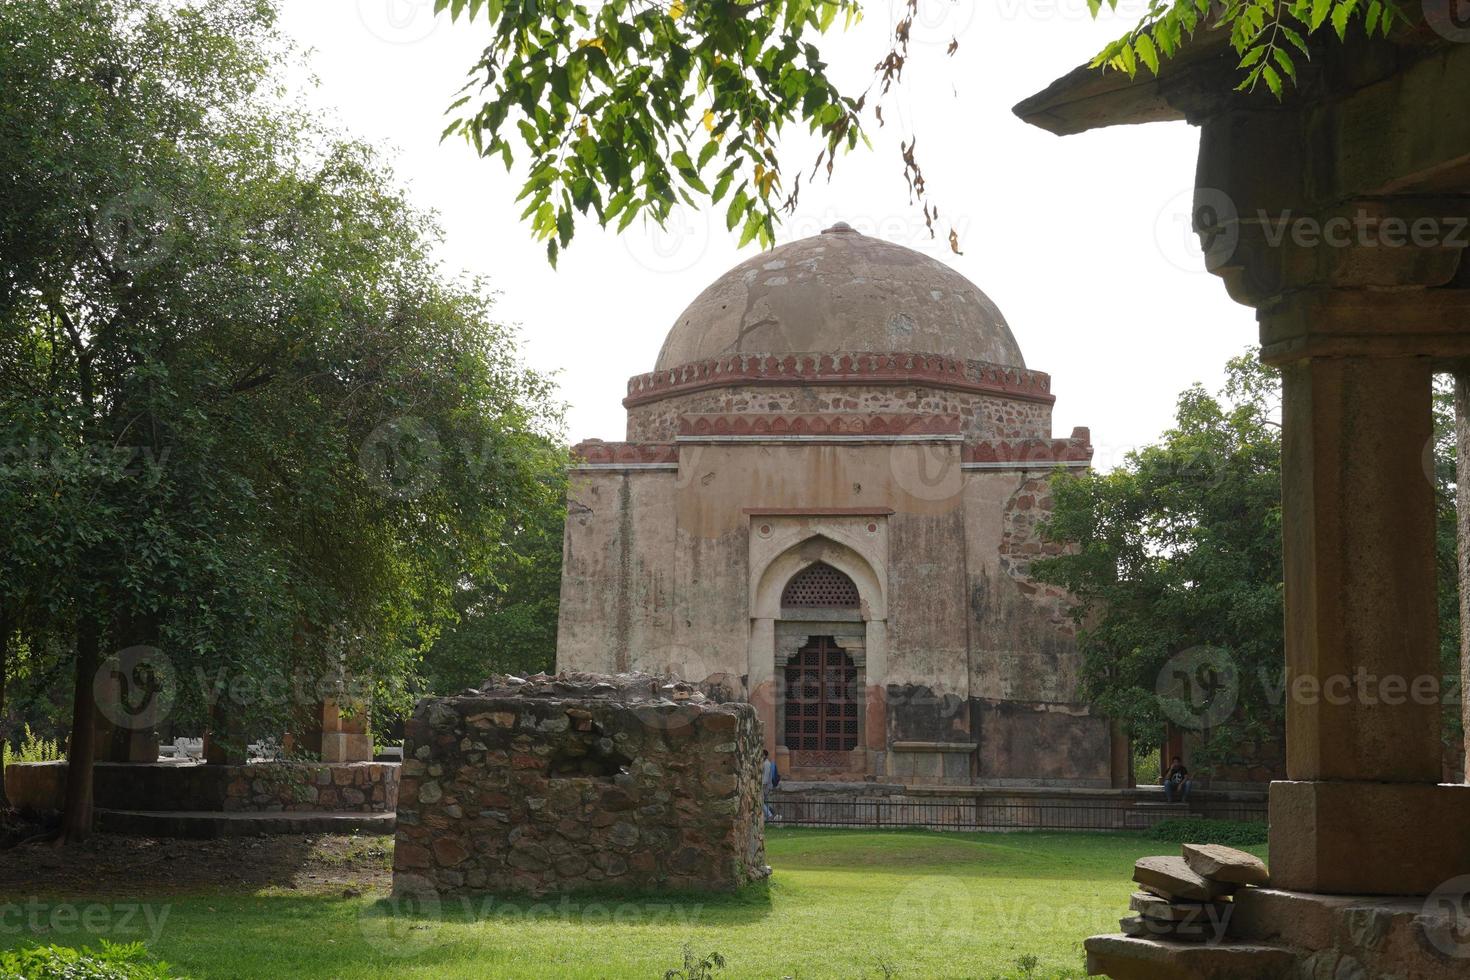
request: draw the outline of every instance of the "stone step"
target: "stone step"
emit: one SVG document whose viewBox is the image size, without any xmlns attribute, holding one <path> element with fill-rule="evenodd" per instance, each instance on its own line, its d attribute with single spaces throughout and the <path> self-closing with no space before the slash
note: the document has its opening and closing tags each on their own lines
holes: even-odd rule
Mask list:
<svg viewBox="0 0 1470 980">
<path fill-rule="evenodd" d="M 353 834 L 390 835 L 394 833 L 397 814 L 332 811 L 229 812 L 207 811 L 142 811 L 97 809 L 98 827 L 102 832 L 129 835 L 183 838 L 205 838 L 289 834 Z"/>
<path fill-rule="evenodd" d="M 1131 937 L 1121 934 L 1093 936 L 1085 941 L 1087 972 L 1093 976 L 1105 976 L 1118 980 L 1277 980 L 1293 976 L 1299 953 L 1289 947 L 1277 944 L 1233 940 L 1205 944 Z"/>
</svg>

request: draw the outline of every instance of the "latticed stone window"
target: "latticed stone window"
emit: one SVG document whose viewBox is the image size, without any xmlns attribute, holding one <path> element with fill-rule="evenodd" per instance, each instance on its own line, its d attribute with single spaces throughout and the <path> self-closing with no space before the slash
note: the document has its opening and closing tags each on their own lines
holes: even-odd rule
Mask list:
<svg viewBox="0 0 1470 980">
<path fill-rule="evenodd" d="M 818 561 L 798 573 L 786 584 L 780 604 L 787 607 L 854 608 L 859 606 L 860 600 L 856 585 L 846 574 L 832 566 Z"/>
<path fill-rule="evenodd" d="M 829 637 L 812 637 L 785 669 L 786 694 L 785 713 L 785 745 L 794 751 L 811 752 L 847 752 L 856 748 L 858 739 L 858 704 L 854 697 L 857 671 L 851 657 Z"/>
</svg>

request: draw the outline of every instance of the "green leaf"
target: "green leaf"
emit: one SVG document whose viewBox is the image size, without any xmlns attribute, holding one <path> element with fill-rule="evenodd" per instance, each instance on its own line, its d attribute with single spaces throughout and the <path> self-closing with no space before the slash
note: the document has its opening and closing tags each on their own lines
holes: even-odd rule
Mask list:
<svg viewBox="0 0 1470 980">
<path fill-rule="evenodd" d="M 1158 53 L 1153 40 L 1148 34 L 1142 34 L 1134 41 L 1138 56 L 1154 75 L 1158 75 L 1159 65 Z"/>
<path fill-rule="evenodd" d="M 1296 80 L 1296 68 L 1290 56 L 1284 48 L 1278 47 L 1273 49 L 1273 55 L 1275 60 L 1290 78 L 1294 81 Z"/>
<path fill-rule="evenodd" d="M 1281 80 L 1279 75 L 1276 70 L 1269 65 L 1262 65 L 1262 76 L 1271 92 L 1279 99 L 1281 98 L 1283 91 Z"/>
<path fill-rule="evenodd" d="M 1315 32 L 1326 20 L 1332 10 L 1333 0 L 1312 0 L 1311 15 L 1308 24 L 1310 32 Z"/>
</svg>

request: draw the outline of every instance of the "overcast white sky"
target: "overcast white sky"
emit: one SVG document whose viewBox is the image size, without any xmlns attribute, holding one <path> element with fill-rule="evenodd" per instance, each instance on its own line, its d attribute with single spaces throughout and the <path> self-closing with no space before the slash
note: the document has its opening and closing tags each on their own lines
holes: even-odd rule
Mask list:
<svg viewBox="0 0 1470 980">
<path fill-rule="evenodd" d="M 1117 128 L 1061 139 L 1019 122 L 1010 107 L 1086 59 L 1139 16 L 1141 0 L 1119 0 L 1119 15 L 1093 23 L 1082 0 L 920 0 L 909 68 L 871 152 L 860 150 L 840 160 L 833 181 L 803 186 L 801 211 L 779 232 L 781 241 L 812 234 L 837 220 L 934 255 L 977 283 L 1004 311 L 1030 367 L 1051 373 L 1057 401 L 1053 428 L 1064 436 L 1076 425 L 1091 426 L 1098 467 L 1109 468 L 1130 448 L 1153 440 L 1170 421 L 1177 392 L 1196 380 L 1218 388 L 1224 361 L 1255 341 L 1253 311 L 1230 302 L 1220 280 L 1206 272 L 1188 222 L 1198 131 L 1182 123 Z M 517 180 L 497 162 L 479 160 L 459 139 L 439 143 L 445 108 L 483 45 L 487 28 L 433 17 L 431 0 L 286 0 L 284 28 L 306 49 L 320 84 L 311 98 L 352 133 L 391 149 L 399 178 L 419 205 L 438 212 L 447 237 L 441 256 L 448 268 L 488 276 L 501 293 L 500 316 L 522 326 L 525 358 L 537 368 L 556 371 L 569 411 L 568 437 L 622 438 L 626 380 L 651 368 L 668 326 L 706 284 L 745 256 L 724 230 L 723 213 L 688 213 L 666 233 L 636 222 L 621 236 L 582 227 L 555 271 L 518 219 Z M 856 90 L 867 84 L 903 0 L 870 0 L 863 23 L 822 43 L 839 77 Z M 960 233 L 964 255 L 953 255 L 941 237 L 930 241 L 902 178 L 898 141 L 914 132 L 932 198 Z M 960 44 L 953 59 L 943 53 L 953 36 Z M 815 156 L 798 140 L 797 161 Z"/>
</svg>

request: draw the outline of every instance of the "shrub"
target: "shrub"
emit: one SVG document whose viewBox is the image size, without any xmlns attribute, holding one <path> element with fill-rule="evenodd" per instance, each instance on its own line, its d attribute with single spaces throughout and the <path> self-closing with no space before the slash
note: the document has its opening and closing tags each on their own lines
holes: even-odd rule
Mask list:
<svg viewBox="0 0 1470 980">
<path fill-rule="evenodd" d="M 149 961 L 143 943 L 116 944 L 103 940 L 99 949 L 86 948 L 78 949 L 56 945 L 36 946 L 20 950 L 0 951 L 0 980 L 182 980 L 180 975 L 172 973 L 167 964 Z"/>
<path fill-rule="evenodd" d="M 664 972 L 664 980 L 712 980 L 714 974 L 725 967 L 725 960 L 719 952 L 712 952 L 701 958 L 696 955 L 690 945 L 686 944 L 683 948 L 683 969 L 672 969 Z"/>
<path fill-rule="evenodd" d="M 27 723 L 23 728 L 22 738 L 19 747 L 13 750 L 7 740 L 0 742 L 0 770 L 13 763 L 47 762 L 61 759 L 62 755 L 57 741 L 40 738 L 35 735 Z"/>
<path fill-rule="evenodd" d="M 1197 818 L 1178 818 L 1161 821 L 1149 830 L 1149 835 L 1155 839 L 1178 843 L 1215 843 L 1236 846 L 1257 845 L 1267 843 L 1267 823 L 1259 821 L 1238 821 Z"/>
</svg>

